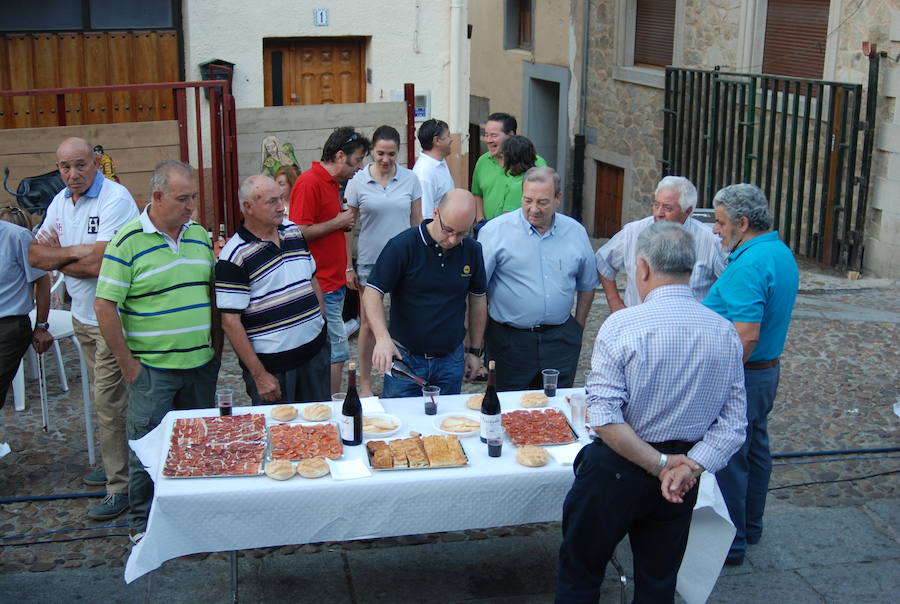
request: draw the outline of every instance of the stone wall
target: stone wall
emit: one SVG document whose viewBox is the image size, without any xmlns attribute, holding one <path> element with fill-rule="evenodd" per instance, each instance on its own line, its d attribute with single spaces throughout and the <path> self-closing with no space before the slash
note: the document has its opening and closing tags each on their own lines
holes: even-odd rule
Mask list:
<svg viewBox="0 0 900 604">
<path fill-rule="evenodd" d="M 584 197 L 584 223 L 590 230 L 594 220 L 596 161 L 610 163 L 625 170 L 622 223 L 647 215 L 648 205 L 661 173 L 663 110 L 662 70 L 622 66 L 623 28 L 617 25 L 631 0 L 601 0 L 591 3 L 587 122 L 586 178 Z M 833 0 L 823 77 L 837 81 L 867 84 L 868 61 L 861 51 L 863 40 L 879 44 L 878 49 L 887 51 L 890 58 L 881 60 L 881 80 L 878 98 L 876 137 L 866 228 L 866 245 L 864 267 L 867 273 L 900 278 L 900 116 L 896 110 L 896 100 L 900 93 L 900 8 L 896 0 L 873 0 L 866 2 Z M 729 72 L 750 64 L 752 72 L 759 73 L 762 67 L 748 56 L 762 43 L 749 31 L 760 15 L 759 0 L 675 0 L 679 14 L 676 23 L 674 65 L 708 70 L 718 66 Z"/>
</svg>

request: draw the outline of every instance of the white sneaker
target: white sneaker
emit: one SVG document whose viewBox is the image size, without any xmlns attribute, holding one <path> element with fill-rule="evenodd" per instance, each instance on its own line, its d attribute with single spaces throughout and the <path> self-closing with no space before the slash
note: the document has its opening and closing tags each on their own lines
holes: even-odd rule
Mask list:
<svg viewBox="0 0 900 604">
<path fill-rule="evenodd" d="M 132 544 L 136 545 L 142 540 L 145 535 L 145 532 L 137 532 L 139 533 L 130 532 L 129 538 Z"/>
<path fill-rule="evenodd" d="M 348 338 L 359 330 L 360 324 L 359 320 L 356 317 L 348 321 L 345 321 L 344 326 L 346 337 Z"/>
</svg>

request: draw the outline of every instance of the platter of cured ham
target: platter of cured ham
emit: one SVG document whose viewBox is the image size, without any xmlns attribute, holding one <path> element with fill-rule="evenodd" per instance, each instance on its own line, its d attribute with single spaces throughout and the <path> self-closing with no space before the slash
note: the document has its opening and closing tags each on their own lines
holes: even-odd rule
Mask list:
<svg viewBox="0 0 900 604">
<path fill-rule="evenodd" d="M 298 461 L 315 457 L 324 457 L 335 459 L 342 455 L 343 449 L 336 426 L 330 423 L 320 423 L 316 424 L 276 424 L 269 427 L 269 459 Z"/>
<path fill-rule="evenodd" d="M 510 440 L 515 446 L 530 445 L 556 445 L 567 444 L 579 440 L 569 424 L 566 417 L 562 411 L 556 408 L 547 409 L 527 410 L 516 410 L 502 413 L 501 422 L 502 426 Z"/>
<path fill-rule="evenodd" d="M 163 470 L 163 476 L 174 478 L 247 476 L 262 474 L 265 451 L 265 414 L 248 414 L 244 415 L 176 419 L 171 435 L 170 444 Z"/>
</svg>

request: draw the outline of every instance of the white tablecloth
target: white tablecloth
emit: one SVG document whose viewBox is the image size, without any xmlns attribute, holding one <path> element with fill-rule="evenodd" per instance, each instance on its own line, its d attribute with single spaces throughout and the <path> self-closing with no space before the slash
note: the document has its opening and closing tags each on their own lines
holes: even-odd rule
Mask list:
<svg viewBox="0 0 900 604">
<path fill-rule="evenodd" d="M 194 553 L 459 530 L 560 520 L 563 500 L 573 480 L 572 467 L 552 463 L 541 468 L 527 468 L 515 463 L 515 447 L 505 441 L 501 458 L 489 458 L 486 447 L 476 436 L 460 439 L 470 461 L 467 467 L 426 470 L 374 471 L 371 477 L 339 482 L 328 477 L 312 480 L 296 477 L 284 482 L 261 477 L 172 479 L 160 476 L 172 428 L 176 418 L 212 415 L 212 409 L 169 412 L 157 428 L 131 445 L 155 482 L 155 492 L 145 538 L 133 548 L 125 567 L 125 580 L 129 583 L 170 559 Z M 697 514 L 722 499 L 714 480 L 703 479 L 682 574 L 690 570 L 690 587 L 706 576 L 712 589 L 734 531 L 728 534 L 718 513 Z M 396 438 L 415 430 L 425 434 L 435 433 L 433 416 L 424 415 L 422 398 L 382 400 L 385 410 L 401 418 L 403 426 Z M 438 413 L 464 411 L 467 395 L 441 396 Z M 520 393 L 500 393 L 503 410 L 518 408 Z M 365 459 L 365 446 L 345 447 L 343 459 Z M 576 390 L 561 389 L 551 403 L 569 413 L 563 396 Z M 265 413 L 268 418 L 269 407 L 235 407 L 234 413 Z M 700 561 L 693 565 L 689 557 Z"/>
</svg>

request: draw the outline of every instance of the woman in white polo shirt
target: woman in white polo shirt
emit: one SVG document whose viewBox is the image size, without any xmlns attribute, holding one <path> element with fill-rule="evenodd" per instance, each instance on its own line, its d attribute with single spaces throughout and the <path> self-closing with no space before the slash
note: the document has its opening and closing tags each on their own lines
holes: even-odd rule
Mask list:
<svg viewBox="0 0 900 604">
<path fill-rule="evenodd" d="M 347 185 L 345 193 L 347 204 L 360 224 L 357 248 L 357 263 L 356 276 L 351 271 L 348 275 L 348 287 L 354 289 L 363 287 L 376 261 L 387 241 L 406 229 L 417 225 L 422 221 L 421 210 L 421 187 L 417 176 L 409 169 L 400 165 L 396 161 L 400 151 L 400 135 L 396 129 L 385 125 L 376 129 L 373 135 L 372 162 L 354 176 Z M 358 342 L 359 360 L 359 391 L 362 396 L 372 395 L 371 374 L 371 361 L 374 339 L 365 314 L 361 306 L 360 310 L 361 322 Z"/>
</svg>

